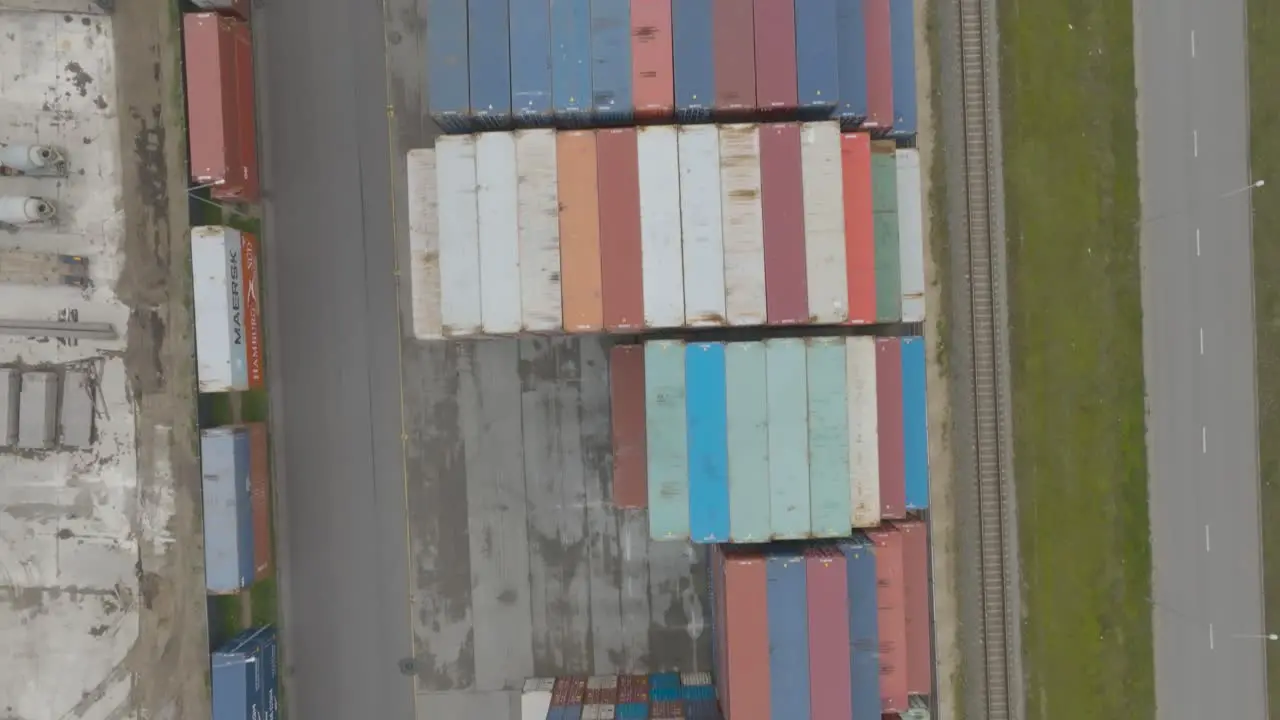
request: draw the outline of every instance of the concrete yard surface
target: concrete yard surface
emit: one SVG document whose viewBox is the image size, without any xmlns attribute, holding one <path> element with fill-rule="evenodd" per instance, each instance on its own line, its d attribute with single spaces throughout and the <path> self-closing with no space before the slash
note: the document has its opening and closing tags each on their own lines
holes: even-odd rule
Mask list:
<svg viewBox="0 0 1280 720">
<path fill-rule="evenodd" d="M 38 450 L 0 449 L 0 645 L 0 715 L 25 720 L 208 717 L 208 656 L 198 502 L 199 473 L 194 451 L 194 371 L 186 242 L 185 155 L 177 38 L 173 8 L 161 0 L 122 3 L 111 15 L 101 12 L 111 4 L 0 0 L 0 142 L 53 144 L 67 156 L 70 174 L 64 179 L 0 178 L 0 194 L 43 196 L 58 205 L 58 220 L 50 226 L 0 234 L 0 247 L 84 255 L 89 261 L 91 288 L 0 285 L 0 319 L 107 322 L 116 328 L 116 340 L 69 340 L 0 336 L 0 365 L 49 372 L 61 391 L 68 379 L 87 378 L 93 421 L 61 428 L 54 448 Z"/>
</svg>

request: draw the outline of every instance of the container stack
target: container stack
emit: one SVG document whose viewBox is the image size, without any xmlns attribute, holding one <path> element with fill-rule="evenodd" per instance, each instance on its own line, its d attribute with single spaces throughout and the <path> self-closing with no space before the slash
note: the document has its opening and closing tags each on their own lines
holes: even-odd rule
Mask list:
<svg viewBox="0 0 1280 720">
<path fill-rule="evenodd" d="M 707 673 L 673 673 L 589 677 L 577 676 L 553 678 L 537 678 L 526 681 L 521 700 L 521 719 L 527 720 L 722 720 L 711 675 Z"/>
<path fill-rule="evenodd" d="M 191 247 L 196 330 L 197 370 L 200 393 L 233 392 L 262 388 L 265 382 L 264 375 L 258 244 L 256 236 L 223 226 L 202 226 L 191 229 Z"/>
<path fill-rule="evenodd" d="M 273 720 L 279 717 L 279 648 L 275 629 L 270 626 L 246 629 L 211 654 L 212 720 L 239 720 L 254 719 Z"/>
<path fill-rule="evenodd" d="M 211 594 L 233 594 L 251 586 L 253 582 L 270 578 L 274 570 L 271 532 L 269 463 L 266 426 L 260 422 L 201 430 L 201 452 L 205 566 L 207 591 Z"/>
</svg>

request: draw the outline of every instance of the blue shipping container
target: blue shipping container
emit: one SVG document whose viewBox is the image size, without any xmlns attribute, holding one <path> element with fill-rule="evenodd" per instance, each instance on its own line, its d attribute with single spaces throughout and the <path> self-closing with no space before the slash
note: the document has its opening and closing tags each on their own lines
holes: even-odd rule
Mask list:
<svg viewBox="0 0 1280 720">
<path fill-rule="evenodd" d="M 728 471 L 730 514 L 730 537 L 733 542 L 765 542 L 770 536 L 770 509 L 768 435 L 767 377 L 765 348 L 761 342 L 734 342 L 726 346 L 726 374 L 727 442 L 729 450 Z"/>
<path fill-rule="evenodd" d="M 270 678 L 267 663 L 269 645 L 274 643 L 274 631 L 267 627 L 246 630 L 233 638 L 211 655 L 211 667 L 212 720 L 247 720 L 264 717 L 266 713 L 267 684 Z"/>
<path fill-rule="evenodd" d="M 914 38 L 914 12 L 912 0 L 890 0 L 893 104 L 894 110 L 893 135 L 903 137 L 915 136 L 917 127 L 916 71 Z"/>
<path fill-rule="evenodd" d="M 645 342 L 646 435 L 650 536 L 656 540 L 687 540 L 689 536 L 689 478 L 686 419 L 685 355 L 683 344 L 672 341 Z"/>
<path fill-rule="evenodd" d="M 633 115 L 630 0 L 590 0 L 591 18 L 592 96 L 593 112 L 598 119 L 606 123 L 624 123 L 630 121 Z"/>
<path fill-rule="evenodd" d="M 672 0 L 673 49 L 676 116 L 678 122 L 697 122 L 709 119 L 714 101 L 714 55 L 712 13 L 712 0 Z"/>
<path fill-rule="evenodd" d="M 428 0 L 427 46 L 428 50 L 428 86 L 430 113 L 444 132 L 467 132 L 470 128 L 470 91 L 468 66 L 469 60 L 467 22 L 467 0 Z"/>
<path fill-rule="evenodd" d="M 809 666 L 806 563 L 801 553 L 787 549 L 772 551 L 767 559 L 767 616 L 768 620 L 770 691 L 772 718 L 810 718 Z"/>
<path fill-rule="evenodd" d="M 824 117 L 834 110 L 839 98 L 838 25 L 837 0 L 795 0 L 795 15 L 798 104 L 802 108 L 808 108 L 817 111 Z"/>
<path fill-rule="evenodd" d="M 649 707 L 647 703 L 621 703 L 616 705 L 615 712 L 615 720 L 649 720 Z"/>
<path fill-rule="evenodd" d="M 509 34 L 509 10 L 507 0 L 468 0 L 468 27 L 470 86 L 471 103 L 475 121 L 481 128 L 494 129 L 505 127 L 511 121 L 511 82 Z"/>
<path fill-rule="evenodd" d="M 537 126 L 549 124 L 552 114 L 552 78 L 550 9 L 549 0 L 510 0 L 510 28 L 517 30 L 510 35 L 511 99 L 512 111 L 518 123 L 525 126 Z"/>
<path fill-rule="evenodd" d="M 725 343 L 691 343 L 686 346 L 686 391 L 688 439 L 690 537 L 695 542 L 723 542 L 728 539 L 730 530 L 725 369 Z"/>
<path fill-rule="evenodd" d="M 589 0 L 555 0 L 551 5 L 552 67 L 553 107 L 557 119 L 566 124 L 574 125 L 584 123 L 591 105 L 592 91 L 591 42 L 591 21 Z"/>
<path fill-rule="evenodd" d="M 868 109 L 866 29 L 864 14 L 864 0 L 841 0 L 837 8 L 837 26 L 839 101 L 836 112 L 844 126 L 860 122 L 867 117 Z"/>
<path fill-rule="evenodd" d="M 880 720 L 881 712 L 877 583 L 875 558 L 871 542 L 860 533 L 850 541 L 840 544 L 847 563 L 851 660 L 852 720 Z"/>
<path fill-rule="evenodd" d="M 904 337 L 901 344 L 903 403 L 904 476 L 905 480 L 906 508 L 913 510 L 927 510 L 929 493 L 925 348 L 923 337 Z"/>
<path fill-rule="evenodd" d="M 266 705 L 266 720 L 276 720 L 279 716 L 279 641 L 275 634 L 274 628 L 270 628 L 270 637 L 264 640 L 266 647 L 265 652 L 267 669 L 266 690 L 267 694 Z"/>
<path fill-rule="evenodd" d="M 766 340 L 769 469 L 770 477 L 770 516 L 772 536 L 779 539 L 795 539 L 807 537 L 811 534 L 811 521 L 808 456 L 806 351 L 804 340 L 796 338 Z"/>
<path fill-rule="evenodd" d="M 244 473 L 236 452 L 241 452 L 234 428 L 215 428 L 201 431 L 202 501 L 203 508 L 206 584 L 208 592 L 215 594 L 234 593 L 247 586 L 253 577 L 251 510 L 248 491 L 247 454 L 243 459 Z M 247 524 L 244 519 L 247 513 L 250 517 Z M 246 566 L 244 559 L 247 555 L 249 560 Z"/>
</svg>

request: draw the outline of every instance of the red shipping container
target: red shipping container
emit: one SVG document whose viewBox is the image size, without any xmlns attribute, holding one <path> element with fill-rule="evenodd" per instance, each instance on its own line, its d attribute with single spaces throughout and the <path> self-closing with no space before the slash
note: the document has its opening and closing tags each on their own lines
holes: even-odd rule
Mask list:
<svg viewBox="0 0 1280 720">
<path fill-rule="evenodd" d="M 235 60 L 235 19 L 212 13 L 195 13 L 184 15 L 184 66 L 187 89 L 187 110 L 191 181 L 200 184 L 233 182 L 241 167 Z"/>
<path fill-rule="evenodd" d="M 644 369 L 644 348 L 640 345 L 619 345 L 610 349 L 611 418 L 613 451 L 613 502 L 616 507 L 643 508 L 647 506 L 647 468 L 645 374 Z"/>
<path fill-rule="evenodd" d="M 851 660 L 847 571 L 846 560 L 840 551 L 830 546 L 806 549 L 806 580 L 809 635 L 810 700 L 812 720 L 847 720 L 852 717 Z"/>
<path fill-rule="evenodd" d="M 587 678 L 578 676 L 557 677 L 552 692 L 552 706 L 566 706 L 581 705 L 586 693 Z"/>
<path fill-rule="evenodd" d="M 766 577 L 766 561 L 757 553 L 743 549 L 725 548 L 723 562 L 723 589 L 725 628 L 723 635 L 728 638 L 725 668 L 721 672 L 727 675 L 726 692 L 733 720 L 770 720 L 771 709 Z"/>
<path fill-rule="evenodd" d="M 891 126 L 894 119 L 890 0 L 864 0 L 864 13 L 866 48 L 867 99 L 868 113 L 866 124 L 871 127 L 887 128 Z"/>
<path fill-rule="evenodd" d="M 756 107 L 755 91 L 754 8 L 751 0 L 713 0 L 713 54 L 714 64 L 715 106 L 717 110 L 750 110 Z"/>
<path fill-rule="evenodd" d="M 800 141 L 800 127 L 794 123 L 778 123 L 760 126 L 761 197 L 763 217 L 766 303 L 767 322 L 771 325 L 805 323 L 809 320 Z"/>
<path fill-rule="evenodd" d="M 876 338 L 877 419 L 878 423 L 878 445 L 882 517 L 886 519 L 901 519 L 906 517 L 904 458 L 902 368 L 901 361 L 901 341 L 897 338 Z"/>
<path fill-rule="evenodd" d="M 644 316 L 637 138 L 635 128 L 598 130 L 596 135 L 598 187 L 603 308 L 605 328 L 612 331 L 635 331 L 644 327 Z"/>
<path fill-rule="evenodd" d="M 647 703 L 649 694 L 648 675 L 623 675 L 619 677 L 618 692 L 618 703 L 622 704 L 629 703 Z"/>
<path fill-rule="evenodd" d="M 248 23 L 237 21 L 234 29 L 237 132 L 240 165 L 238 171 L 233 167 L 234 180 L 230 179 L 223 185 L 215 186 L 211 193 L 214 198 L 226 201 L 256 202 L 260 195 L 258 158 L 256 136 L 256 111 L 252 35 Z"/>
<path fill-rule="evenodd" d="M 682 720 L 685 718 L 683 702 L 677 700 L 665 700 L 651 703 L 649 717 L 653 720 Z"/>
<path fill-rule="evenodd" d="M 846 269 L 848 292 L 849 322 L 853 324 L 872 324 L 876 319 L 875 257 L 870 135 L 863 133 L 846 133 L 841 136 L 841 156 L 844 205 L 846 256 Z"/>
<path fill-rule="evenodd" d="M 926 525 L 917 519 L 896 524 L 903 540 L 904 572 L 904 589 L 906 617 L 907 684 L 909 693 L 927 695 L 932 693 L 933 677 L 932 644 L 932 633 L 930 608 L 929 561 L 928 534 Z"/>
<path fill-rule="evenodd" d="M 898 713 L 908 709 L 906 654 L 906 618 L 904 585 L 903 544 L 901 534 L 891 526 L 882 527 L 866 533 L 875 546 L 880 670 L 880 684 L 882 708 L 883 713 Z"/>
<path fill-rule="evenodd" d="M 754 0 L 756 103 L 762 109 L 790 109 L 797 107 L 797 74 L 794 0 Z"/>
<path fill-rule="evenodd" d="M 672 20 L 671 0 L 631 0 L 633 87 L 634 112 L 637 118 L 655 119 L 669 117 L 674 111 L 674 82 Z"/>
<path fill-rule="evenodd" d="M 251 507 L 254 544 L 254 581 L 268 579 L 273 573 L 270 466 L 268 433 L 266 423 L 256 422 L 247 424 L 249 440 Z"/>
</svg>

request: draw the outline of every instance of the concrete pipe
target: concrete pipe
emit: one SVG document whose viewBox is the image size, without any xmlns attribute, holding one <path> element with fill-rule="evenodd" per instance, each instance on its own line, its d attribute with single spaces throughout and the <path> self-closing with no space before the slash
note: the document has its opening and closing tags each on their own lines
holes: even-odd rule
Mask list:
<svg viewBox="0 0 1280 720">
<path fill-rule="evenodd" d="M 27 196 L 0 196 L 0 224 L 17 225 L 27 225 L 51 222 L 56 215 L 56 209 L 52 202 L 42 198 Z"/>
<path fill-rule="evenodd" d="M 61 153 L 54 147 L 44 145 L 0 144 L 0 174 L 9 175 L 58 176 L 66 174 L 66 163 Z"/>
</svg>

